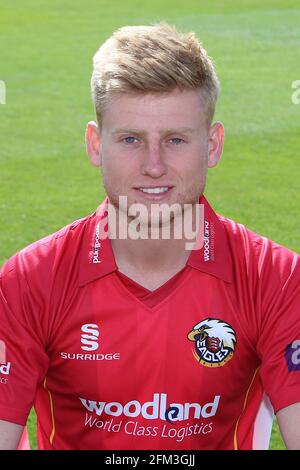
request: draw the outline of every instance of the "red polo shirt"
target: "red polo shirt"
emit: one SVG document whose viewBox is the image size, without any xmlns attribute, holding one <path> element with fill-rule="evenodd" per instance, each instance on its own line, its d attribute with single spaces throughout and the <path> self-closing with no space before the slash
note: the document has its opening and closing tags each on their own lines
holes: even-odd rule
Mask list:
<svg viewBox="0 0 300 470">
<path fill-rule="evenodd" d="M 200 250 L 192 251 L 185 268 L 153 293 L 118 272 L 109 239 L 99 239 L 99 226 L 104 222 L 107 199 L 94 213 L 27 247 L 16 254 L 2 267 L 0 278 L 0 340 L 6 347 L 6 359 L 0 366 L 0 418 L 24 425 L 33 403 L 38 417 L 38 443 L 40 449 L 246 449 L 268 448 L 273 412 L 300 400 L 300 263 L 298 255 L 230 220 L 215 214 L 203 196 L 206 245 Z"/>
</svg>

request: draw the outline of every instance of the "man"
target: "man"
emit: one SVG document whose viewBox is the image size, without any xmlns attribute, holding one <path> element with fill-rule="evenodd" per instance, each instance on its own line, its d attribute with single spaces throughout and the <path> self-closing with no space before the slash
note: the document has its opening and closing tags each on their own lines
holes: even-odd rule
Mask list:
<svg viewBox="0 0 300 470">
<path fill-rule="evenodd" d="M 288 449 L 300 449 L 300 385 L 299 362 L 300 325 L 300 261 L 298 255 L 215 213 L 203 195 L 208 169 L 218 163 L 222 150 L 224 131 L 221 122 L 211 123 L 220 86 L 211 61 L 193 34 L 180 34 L 172 27 L 163 23 L 153 26 L 123 27 L 107 40 L 95 55 L 91 88 L 98 121 L 87 124 L 86 150 L 94 166 L 101 166 L 104 186 L 108 196 L 94 213 L 31 245 L 13 256 L 2 268 L 0 298 L 0 338 L 5 348 L 0 391 L 0 448 L 15 448 L 34 402 L 38 420 L 39 449 L 257 449 L 268 448 L 274 409 Z M 189 230 L 176 237 L 175 231 L 186 223 L 188 215 L 196 232 L 192 243 Z M 165 228 L 170 230 L 168 238 L 161 234 Z"/>
</svg>

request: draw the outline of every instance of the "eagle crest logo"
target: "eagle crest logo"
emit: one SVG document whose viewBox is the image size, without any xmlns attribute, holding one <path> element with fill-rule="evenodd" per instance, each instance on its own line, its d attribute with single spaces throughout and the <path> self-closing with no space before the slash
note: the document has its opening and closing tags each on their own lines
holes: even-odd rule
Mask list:
<svg viewBox="0 0 300 470">
<path fill-rule="evenodd" d="M 189 340 L 195 342 L 195 347 L 193 351 L 193 354 L 196 360 L 206 367 L 219 367 L 224 365 L 232 359 L 237 341 L 236 337 L 236 333 L 230 325 L 219 319 L 207 318 L 194 326 L 187 336 Z"/>
</svg>

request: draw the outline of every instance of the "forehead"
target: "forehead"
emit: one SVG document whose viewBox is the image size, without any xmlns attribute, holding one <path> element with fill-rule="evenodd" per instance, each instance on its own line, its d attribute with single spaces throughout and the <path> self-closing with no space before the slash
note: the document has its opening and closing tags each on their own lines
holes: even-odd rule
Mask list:
<svg viewBox="0 0 300 470">
<path fill-rule="evenodd" d="M 118 128 L 127 127 L 137 128 L 154 127 L 158 128 L 169 127 L 188 127 L 196 129 L 200 126 L 204 125 L 206 121 L 206 117 L 204 100 L 199 90 L 180 90 L 176 89 L 170 92 L 132 93 L 123 93 L 110 97 L 105 107 L 102 117 L 102 127 L 113 131 Z"/>
</svg>

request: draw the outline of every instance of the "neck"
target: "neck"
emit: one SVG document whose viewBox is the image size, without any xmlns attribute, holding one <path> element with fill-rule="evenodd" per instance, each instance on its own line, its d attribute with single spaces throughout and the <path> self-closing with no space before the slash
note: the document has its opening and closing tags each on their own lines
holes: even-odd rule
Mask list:
<svg viewBox="0 0 300 470">
<path fill-rule="evenodd" d="M 132 269 L 142 273 L 153 272 L 176 272 L 184 267 L 188 259 L 196 239 L 198 218 L 196 216 L 196 204 L 190 208 L 190 227 L 188 230 L 184 224 L 184 217 L 175 217 L 168 225 L 164 225 L 165 233 L 160 227 L 158 239 L 153 238 L 153 234 L 150 229 L 144 231 L 147 237 L 134 239 L 129 236 L 125 239 L 118 237 L 111 237 L 111 243 L 117 265 L 120 271 L 125 273 Z M 119 227 L 119 215 L 117 211 L 116 228 L 117 226 L 116 234 L 120 234 Z M 127 218 L 127 227 L 132 221 Z M 164 233 L 169 235 L 166 240 Z M 194 240 L 190 237 L 194 233 Z"/>
</svg>

